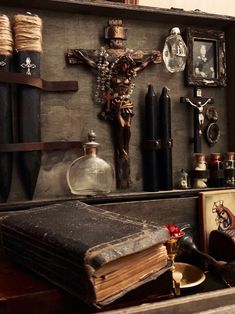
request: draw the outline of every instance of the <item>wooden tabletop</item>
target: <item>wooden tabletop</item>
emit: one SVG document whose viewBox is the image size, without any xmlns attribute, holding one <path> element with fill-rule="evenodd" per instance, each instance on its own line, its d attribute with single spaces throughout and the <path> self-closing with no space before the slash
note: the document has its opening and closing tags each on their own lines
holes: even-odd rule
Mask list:
<svg viewBox="0 0 235 314">
<path fill-rule="evenodd" d="M 64 313 L 68 314 L 73 313 L 78 309 L 78 301 L 58 288 L 49 283 L 45 280 L 15 264 L 3 256 L 0 256 L 0 314 L 11 314 L 15 313 L 20 314 L 51 314 Z"/>
<path fill-rule="evenodd" d="M 59 314 L 78 314 L 95 312 L 89 310 L 84 304 L 60 289 L 56 287 L 37 275 L 16 264 L 0 253 L 0 313 L 3 314 Z M 225 288 L 225 285 L 218 279 L 208 273 L 206 276 L 206 281 L 199 286 L 187 290 L 181 289 L 181 296 L 183 297 L 219 289 Z M 163 292 L 158 290 L 164 288 L 164 282 L 171 277 L 168 271 L 159 282 L 154 283 L 150 283 L 151 288 L 147 287 L 144 291 L 140 290 L 134 293 L 136 302 L 133 302 L 133 298 L 125 304 L 124 302 L 125 307 L 137 304 L 140 299 L 144 297 L 144 293 L 157 291 L 158 297 L 148 299 L 145 294 L 145 302 L 140 303 L 154 302 L 157 300 L 163 300 L 158 296 Z M 123 304 L 119 304 L 118 303 L 106 308 L 109 309 L 122 308 Z M 167 289 L 164 293 L 167 294 Z"/>
</svg>

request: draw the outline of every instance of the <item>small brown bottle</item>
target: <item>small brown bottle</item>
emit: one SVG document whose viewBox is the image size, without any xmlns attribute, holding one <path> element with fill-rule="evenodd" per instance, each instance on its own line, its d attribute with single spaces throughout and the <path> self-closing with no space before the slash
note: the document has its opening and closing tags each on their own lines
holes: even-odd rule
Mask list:
<svg viewBox="0 0 235 314">
<path fill-rule="evenodd" d="M 208 184 L 209 187 L 222 187 L 223 185 L 224 177 L 223 168 L 223 164 L 221 158 L 221 153 L 211 153 L 210 158 L 208 162 L 209 175 Z"/>
<path fill-rule="evenodd" d="M 235 153 L 233 152 L 228 152 L 224 154 L 224 159 L 223 163 L 224 171 L 224 185 L 227 186 L 235 186 Z"/>
<path fill-rule="evenodd" d="M 207 179 L 208 175 L 206 159 L 204 154 L 200 153 L 196 153 L 195 155 L 194 153 L 194 161 L 193 180 L 193 187 L 196 188 L 206 188 L 207 186 Z"/>
</svg>

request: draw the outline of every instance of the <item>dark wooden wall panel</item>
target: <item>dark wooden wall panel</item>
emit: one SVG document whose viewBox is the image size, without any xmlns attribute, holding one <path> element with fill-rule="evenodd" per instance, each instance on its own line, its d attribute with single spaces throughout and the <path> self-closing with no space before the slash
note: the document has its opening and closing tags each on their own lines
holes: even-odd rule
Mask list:
<svg viewBox="0 0 235 314">
<path fill-rule="evenodd" d="M 192 224 L 192 227 L 198 227 L 195 221 L 198 217 L 197 197 L 190 198 L 175 198 L 163 200 L 159 200 L 139 201 L 116 203 L 102 204 L 96 205 L 96 206 L 112 211 L 132 217 L 137 217 L 144 220 L 161 224 L 165 224 L 169 222 L 169 217 L 173 224 L 174 223 L 178 224 L 178 223 L 182 224 L 187 222 Z"/>
<path fill-rule="evenodd" d="M 23 0 L 19 1 L 0 1 L 7 6 L 0 7 L 2 13 L 7 15 L 12 19 L 14 14 L 26 12 L 26 8 L 39 15 L 43 21 L 43 33 L 42 78 L 48 80 L 77 80 L 79 85 L 79 91 L 75 93 L 43 93 L 41 103 L 42 141 L 64 141 L 77 140 L 86 141 L 87 132 L 92 128 L 97 134 L 97 141 L 102 144 L 98 154 L 113 165 L 113 149 L 109 125 L 97 118 L 100 109 L 93 99 L 96 80 L 94 73 L 83 65 L 77 66 L 68 66 L 65 61 L 65 54 L 68 48 L 76 48 L 95 49 L 106 44 L 104 40 L 104 29 L 109 18 L 123 18 L 124 25 L 128 30 L 128 38 L 126 46 L 133 49 L 145 48 L 163 50 L 164 41 L 170 29 L 177 24 L 183 33 L 186 27 L 214 27 L 226 31 L 228 88 L 203 88 L 203 95 L 207 97 L 214 97 L 219 116 L 219 123 L 221 130 L 221 139 L 217 145 L 210 147 L 203 141 L 203 151 L 208 155 L 212 152 L 224 152 L 228 150 L 235 150 L 235 138 L 234 119 L 235 113 L 234 98 L 235 64 L 234 60 L 235 50 L 234 40 L 235 36 L 234 18 L 199 13 L 185 12 L 132 6 L 109 2 L 77 1 L 34 1 Z M 194 88 L 186 86 L 184 73 L 169 74 L 163 64 L 151 66 L 137 76 L 135 89 L 133 94 L 134 110 L 130 148 L 132 186 L 129 190 L 117 191 L 125 194 L 140 193 L 138 200 L 114 202 L 111 196 L 108 204 L 102 204 L 102 198 L 98 206 L 123 214 L 160 224 L 172 223 L 179 224 L 189 223 L 192 227 L 195 237 L 199 238 L 199 227 L 198 200 L 197 195 L 179 198 L 173 193 L 167 198 L 157 199 L 141 200 L 141 193 L 143 189 L 143 166 L 141 145 L 143 136 L 144 108 L 145 94 L 149 83 L 153 84 L 158 97 L 163 86 L 167 86 L 170 90 L 172 106 L 173 162 L 174 183 L 176 186 L 178 173 L 182 167 L 189 171 L 192 167 L 193 146 L 191 141 L 192 137 L 192 108 L 187 104 L 183 104 L 179 102 L 181 96 L 192 96 Z M 70 198 L 71 195 L 66 183 L 66 171 L 69 164 L 83 153 L 79 150 L 43 152 L 42 164 L 34 199 L 37 203 L 30 202 L 29 207 L 41 202 L 51 200 L 55 202 Z M 6 208 L 2 204 L 0 210 L 4 216 L 7 210 L 14 210 L 14 203 L 19 210 L 27 208 L 27 199 L 25 195 L 15 165 L 13 176 L 12 190 Z"/>
<path fill-rule="evenodd" d="M 228 148 L 231 152 L 235 150 L 235 126 L 234 122 L 235 114 L 235 97 L 234 93 L 235 75 L 235 64 L 234 60 L 235 50 L 235 25 L 231 25 L 227 30 L 226 34 L 226 38 L 227 60 L 227 76 L 228 74 L 227 83 L 227 102 L 223 106 L 227 106 L 228 128 L 228 141 L 229 143 Z"/>
<path fill-rule="evenodd" d="M 190 224 L 194 235 L 197 242 L 199 238 L 199 220 L 198 197 L 190 197 L 188 198 L 177 198 L 157 200 L 141 201 L 126 202 L 105 204 L 96 205 L 96 206 L 131 217 L 140 219 L 147 222 L 152 222 L 156 224 L 164 225 L 170 223 L 181 225 Z"/>
<path fill-rule="evenodd" d="M 39 10 L 32 10 L 43 19 L 43 36 L 42 77 L 47 80 L 77 80 L 79 84 L 79 91 L 74 93 L 43 93 L 41 103 L 42 141 L 64 141 L 77 140 L 86 141 L 86 136 L 90 129 L 94 129 L 97 134 L 97 141 L 102 143 L 98 154 L 114 165 L 113 147 L 108 123 L 98 119 L 97 115 L 101 109 L 95 103 L 93 98 L 96 80 L 94 73 L 83 65 L 77 66 L 67 66 L 65 60 L 65 53 L 68 48 L 76 48 L 95 49 L 105 44 L 104 37 L 104 29 L 109 18 L 101 15 L 88 15 L 76 13 L 68 13 Z M 192 108 L 187 104 L 181 104 L 179 100 L 181 96 L 189 96 L 193 95 L 193 89 L 185 85 L 184 73 L 169 74 L 163 64 L 151 66 L 137 76 L 135 89 L 133 94 L 134 108 L 134 116 L 132 126 L 132 135 L 130 145 L 131 175 L 133 184 L 130 189 L 121 192 L 143 191 L 143 171 L 141 146 L 143 137 L 144 103 L 148 83 L 152 83 L 158 96 L 163 86 L 167 86 L 170 90 L 170 94 L 172 102 L 172 131 L 174 143 L 173 152 L 173 173 L 175 186 L 178 172 L 182 168 L 190 170 L 192 166 L 193 145 L 190 141 L 192 137 Z M 72 150 L 61 152 L 44 152 L 42 159 L 42 165 L 35 194 L 35 199 L 47 199 L 71 195 L 66 183 L 66 169 L 73 159 L 81 155 L 81 151 Z M 145 48 L 162 50 L 169 29 L 175 25 L 175 21 L 162 22 L 150 20 L 127 19 L 123 18 L 124 26 L 128 28 L 128 34 L 127 47 L 135 49 Z M 225 89 L 209 88 L 203 88 L 203 95 L 215 98 L 215 105 L 218 111 L 221 131 L 221 141 L 214 147 L 210 148 L 203 141 L 203 151 L 207 154 L 213 151 L 218 151 L 222 152 L 227 150 L 227 118 Z M 9 202 L 26 199 L 21 186 L 17 171 L 15 169 Z M 1 7 L 1 12 L 12 18 L 14 14 L 26 12 L 21 8 Z M 188 24 L 178 24 L 183 32 Z M 115 11 L 112 11 L 110 18 L 115 18 Z"/>
</svg>

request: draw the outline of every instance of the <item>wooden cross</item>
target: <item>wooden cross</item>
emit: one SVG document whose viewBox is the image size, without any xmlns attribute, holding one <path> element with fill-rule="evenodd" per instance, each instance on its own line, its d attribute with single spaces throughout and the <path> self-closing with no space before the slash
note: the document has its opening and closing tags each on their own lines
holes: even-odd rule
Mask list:
<svg viewBox="0 0 235 314">
<path fill-rule="evenodd" d="M 69 64 L 77 64 L 84 63 L 90 67 L 97 70 L 97 91 L 96 89 L 97 100 L 102 106 L 100 116 L 106 120 L 109 120 L 113 127 L 114 133 L 114 139 L 116 166 L 116 174 L 117 188 L 128 188 L 131 182 L 129 160 L 129 142 L 131 133 L 130 131 L 131 121 L 133 114 L 133 104 L 130 97 L 133 90 L 136 74 L 146 68 L 150 63 L 161 63 L 161 53 L 156 50 L 138 50 L 134 51 L 125 47 L 124 42 L 126 39 L 126 30 L 122 24 L 122 20 L 109 20 L 108 25 L 105 30 L 105 38 L 110 42 L 106 48 L 102 47 L 96 50 L 72 49 L 68 50 L 66 57 Z"/>
<path fill-rule="evenodd" d="M 201 142 L 202 130 L 204 122 L 204 110 L 208 104 L 213 104 L 215 99 L 211 98 L 202 97 L 202 91 L 200 88 L 196 87 L 194 91 L 194 97 L 190 98 L 186 97 L 181 97 L 180 100 L 181 103 L 186 103 L 190 104 L 193 108 L 194 114 L 194 153 L 201 153 Z"/>
</svg>

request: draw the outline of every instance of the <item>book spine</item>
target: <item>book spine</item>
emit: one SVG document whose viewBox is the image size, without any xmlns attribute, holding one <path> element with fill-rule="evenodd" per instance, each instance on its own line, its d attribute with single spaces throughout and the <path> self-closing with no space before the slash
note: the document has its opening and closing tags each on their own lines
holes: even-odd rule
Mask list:
<svg viewBox="0 0 235 314">
<path fill-rule="evenodd" d="M 83 260 L 78 260 L 66 257 L 60 254 L 59 251 L 52 247 L 31 239 L 26 235 L 22 234 L 15 230 L 3 225 L 1 226 L 2 240 L 2 245 L 4 252 L 16 262 L 40 275 L 52 283 L 58 286 L 80 299 L 91 305 L 91 304 L 95 305 L 96 300 L 94 288 L 92 280 L 90 276 L 90 271 L 83 262 Z"/>
</svg>

